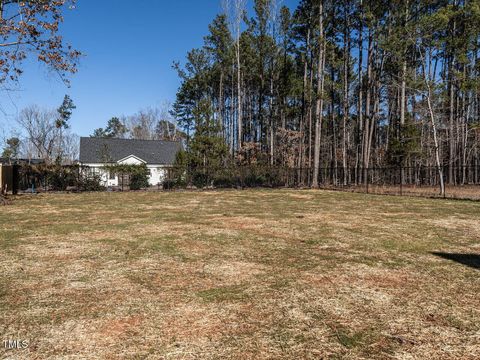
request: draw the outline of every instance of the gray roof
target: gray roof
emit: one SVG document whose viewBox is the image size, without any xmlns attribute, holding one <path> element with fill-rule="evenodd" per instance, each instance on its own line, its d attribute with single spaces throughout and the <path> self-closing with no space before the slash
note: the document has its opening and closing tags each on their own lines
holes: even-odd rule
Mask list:
<svg viewBox="0 0 480 360">
<path fill-rule="evenodd" d="M 180 141 L 148 140 L 122 139 L 108 138 L 81 137 L 80 140 L 80 163 L 93 163 L 116 162 L 129 156 L 133 155 L 143 160 L 148 164 L 172 165 L 178 152 L 182 149 L 182 145 Z"/>
</svg>

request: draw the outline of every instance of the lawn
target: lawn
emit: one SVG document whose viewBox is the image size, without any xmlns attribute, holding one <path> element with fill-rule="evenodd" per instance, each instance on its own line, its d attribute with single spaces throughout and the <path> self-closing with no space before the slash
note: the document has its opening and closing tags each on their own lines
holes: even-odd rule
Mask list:
<svg viewBox="0 0 480 360">
<path fill-rule="evenodd" d="M 46 358 L 259 359 L 317 359 L 321 358 L 344 359 L 480 359 L 480 203 L 307 190 L 246 190 L 209 192 L 44 194 L 18 197 L 11 206 L 0 207 L 0 339 L 2 343 L 0 358 Z M 21 350 L 3 350 L 3 340 L 28 339 L 28 348 Z"/>
</svg>

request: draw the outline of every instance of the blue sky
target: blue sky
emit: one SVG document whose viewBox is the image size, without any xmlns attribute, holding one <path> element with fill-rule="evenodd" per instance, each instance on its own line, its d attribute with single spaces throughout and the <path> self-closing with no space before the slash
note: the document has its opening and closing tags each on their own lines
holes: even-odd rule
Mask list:
<svg viewBox="0 0 480 360">
<path fill-rule="evenodd" d="M 18 90 L 7 93 L 3 92 L 0 98 L 0 130 L 7 134 L 16 130 L 15 117 L 20 110 L 29 104 L 36 104 L 48 108 L 57 108 L 65 95 L 69 93 L 77 107 L 71 119 L 72 131 L 82 136 L 90 135 L 95 127 L 103 127 L 111 116 L 130 115 L 147 106 L 159 106 L 165 101 L 173 101 L 179 82 L 176 72 L 171 68 L 173 61 L 183 61 L 188 50 L 202 45 L 203 38 L 208 32 L 208 25 L 221 10 L 221 0 L 139 0 L 134 2 L 113 0 L 78 0 L 75 10 L 67 11 L 61 33 L 73 46 L 86 54 L 79 66 L 79 72 L 71 77 L 71 87 L 67 88 L 56 76 L 36 62 L 27 62 L 24 67 L 25 73 L 21 78 Z M 298 0 L 286 0 L 282 2 L 292 8 L 296 6 Z M 254 0 L 249 0 L 250 11 Z"/>
</svg>

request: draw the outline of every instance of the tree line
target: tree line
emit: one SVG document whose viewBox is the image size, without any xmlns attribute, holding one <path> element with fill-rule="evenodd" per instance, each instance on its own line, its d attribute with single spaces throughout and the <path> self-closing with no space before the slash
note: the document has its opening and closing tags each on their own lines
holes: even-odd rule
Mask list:
<svg viewBox="0 0 480 360">
<path fill-rule="evenodd" d="M 21 110 L 15 120 L 21 130 L 22 135 L 16 135 L 6 138 L 4 147 L 0 152 L 0 157 L 12 161 L 19 158 L 30 159 L 41 159 L 49 163 L 54 162 L 68 164 L 78 160 L 79 152 L 79 136 L 71 132 L 69 121 L 73 111 L 76 107 L 70 97 L 66 95 L 59 109 L 45 109 L 33 104 Z M 144 140 L 162 140 L 179 141 L 185 138 L 185 134 L 176 126 L 175 121 L 169 113 L 169 104 L 165 103 L 160 107 L 152 107 L 143 109 L 132 115 L 109 118 L 105 127 L 95 129 L 91 135 L 92 137 L 115 138 L 126 138 Z"/>
<path fill-rule="evenodd" d="M 71 132 L 69 121 L 73 111 L 76 107 L 69 96 L 66 94 L 61 104 L 57 109 L 44 109 L 36 105 L 32 105 L 23 109 L 16 118 L 16 122 L 24 135 L 15 135 L 6 139 L 5 144 L 0 155 L 5 160 L 13 161 L 20 158 L 29 159 L 41 159 L 51 163 L 55 162 L 60 163 L 70 163 L 78 158 L 78 136 Z"/>
<path fill-rule="evenodd" d="M 165 102 L 159 107 L 150 107 L 140 110 L 136 113 L 128 116 L 114 117 L 108 120 L 106 127 L 95 129 L 91 136 L 93 137 L 112 138 L 128 138 L 142 140 L 165 140 L 178 141 L 184 139 L 185 135 L 176 125 L 175 120 L 170 113 L 170 102 Z"/>
<path fill-rule="evenodd" d="M 216 156 L 215 162 L 242 164 L 254 162 L 275 166 L 311 169 L 311 186 L 318 187 L 320 168 L 338 169 L 338 183 L 345 182 L 349 176 L 362 183 L 363 169 L 375 167 L 401 167 L 430 166 L 435 168 L 439 177 L 452 184 L 467 182 L 465 167 L 480 166 L 479 155 L 480 125 L 479 76 L 480 64 L 478 57 L 480 21 L 480 2 L 476 0 L 301 0 L 296 8 L 279 7 L 276 0 L 254 0 L 254 16 L 247 16 L 245 0 L 224 1 L 224 12 L 216 16 L 210 25 L 202 47 L 188 51 L 184 65 L 174 64 L 181 80 L 172 112 L 188 139 L 189 149 L 207 165 L 209 156 Z M 221 151 L 216 150 L 201 143 L 217 144 Z"/>
</svg>

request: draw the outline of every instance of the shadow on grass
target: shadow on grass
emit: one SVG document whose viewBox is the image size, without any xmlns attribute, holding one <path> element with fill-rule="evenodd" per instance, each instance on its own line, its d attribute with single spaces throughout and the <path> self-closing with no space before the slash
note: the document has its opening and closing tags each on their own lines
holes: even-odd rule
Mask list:
<svg viewBox="0 0 480 360">
<path fill-rule="evenodd" d="M 431 254 L 453 261 L 457 262 L 470 267 L 480 270 L 480 255 L 478 254 L 470 254 L 450 253 L 436 252 L 432 252 Z"/>
</svg>

